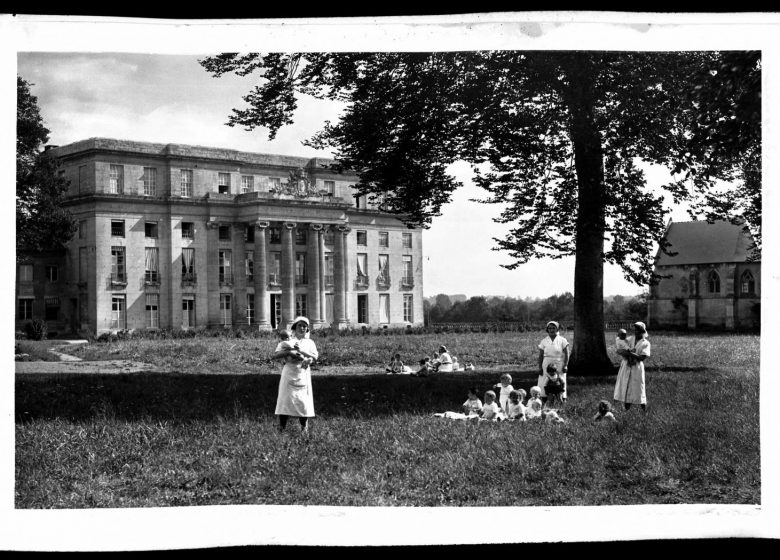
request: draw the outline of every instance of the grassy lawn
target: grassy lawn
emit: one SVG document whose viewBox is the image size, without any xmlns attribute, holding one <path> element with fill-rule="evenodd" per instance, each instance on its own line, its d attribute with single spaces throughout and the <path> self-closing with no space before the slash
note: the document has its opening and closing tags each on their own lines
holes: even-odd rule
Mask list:
<svg viewBox="0 0 780 560">
<path fill-rule="evenodd" d="M 22 358 L 21 361 L 59 361 L 59 357 L 49 351 L 49 349 L 59 346 L 63 346 L 63 340 L 43 340 L 39 341 L 27 340 L 19 340 L 15 341 L 16 354 L 27 354 L 29 357 Z"/>
<path fill-rule="evenodd" d="M 531 423 L 472 423 L 434 418 L 431 413 L 457 409 L 472 384 L 484 391 L 498 381 L 498 370 L 511 370 L 515 386 L 527 389 L 535 382 L 533 349 L 541 333 L 356 336 L 317 339 L 325 363 L 313 380 L 317 414 L 308 437 L 299 437 L 295 423 L 280 435 L 273 415 L 279 367 L 265 361 L 273 343 L 270 339 L 223 340 L 125 341 L 79 348 L 83 356 L 131 359 L 134 352 L 150 363 L 175 353 L 182 365 L 170 373 L 105 375 L 16 375 L 16 508 L 129 507 L 224 504 L 399 505 L 509 506 L 695 503 L 756 504 L 760 502 L 760 458 L 758 392 L 758 335 L 650 335 L 654 354 L 647 373 L 648 410 L 617 411 L 617 425 L 593 425 L 590 419 L 600 398 L 611 398 L 615 376 L 570 379 L 570 397 L 562 425 Z M 482 370 L 421 378 L 357 372 L 375 372 L 396 349 L 413 357 L 431 351 L 442 342 L 463 360 L 472 358 Z"/>
</svg>

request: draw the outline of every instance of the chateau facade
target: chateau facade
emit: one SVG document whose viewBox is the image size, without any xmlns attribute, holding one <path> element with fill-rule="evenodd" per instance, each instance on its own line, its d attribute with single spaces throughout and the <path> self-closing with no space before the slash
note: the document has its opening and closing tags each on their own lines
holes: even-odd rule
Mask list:
<svg viewBox="0 0 780 560">
<path fill-rule="evenodd" d="M 724 221 L 709 223 L 705 221 L 670 222 L 665 236 L 671 245 L 668 250 L 674 254 L 657 253 L 654 272 L 664 277 L 652 287 L 648 301 L 648 323 L 651 328 L 669 327 L 695 329 L 701 327 L 727 330 L 760 328 L 761 268 L 760 258 L 753 256 L 753 239 L 746 227 Z"/>
<path fill-rule="evenodd" d="M 75 331 L 88 328 L 97 333 L 124 329 L 241 326 L 264 329 L 286 328 L 296 315 L 306 315 L 315 327 L 422 325 L 423 319 L 421 230 L 407 228 L 401 221 L 353 192 L 357 177 L 328 170 L 329 160 L 261 154 L 206 147 L 93 138 L 48 150 L 62 163 L 60 172 L 70 183 L 66 204 L 79 226 L 63 253 L 51 253 L 17 265 L 17 329 L 36 316 L 46 320 L 50 330 Z"/>
</svg>

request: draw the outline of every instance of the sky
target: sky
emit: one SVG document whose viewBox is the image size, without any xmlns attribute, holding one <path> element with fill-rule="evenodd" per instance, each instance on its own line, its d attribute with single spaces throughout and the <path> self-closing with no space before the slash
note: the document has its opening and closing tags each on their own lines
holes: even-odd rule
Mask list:
<svg viewBox="0 0 780 560">
<path fill-rule="evenodd" d="M 337 103 L 301 97 L 294 124 L 282 128 L 274 140 L 269 142 L 265 129 L 250 131 L 225 125 L 232 108 L 245 106 L 242 98 L 253 86 L 256 76 L 241 77 L 231 74 L 215 79 L 198 64 L 199 55 L 162 55 L 158 54 L 19 52 L 17 73 L 31 83 L 46 125 L 51 130 L 50 144 L 62 145 L 91 137 L 104 137 L 163 143 L 182 143 L 287 155 L 331 157 L 332 153 L 303 146 L 302 140 L 311 137 L 327 119 L 336 120 L 341 109 Z M 542 298 L 573 290 L 574 258 L 534 260 L 510 271 L 500 265 L 512 263 L 507 253 L 494 250 L 494 238 L 503 238 L 511 226 L 493 222 L 501 208 L 472 201 L 486 194 L 472 182 L 470 167 L 461 161 L 449 169 L 463 184 L 423 236 L 423 275 L 424 295 L 453 294 Z M 606 265 L 604 279 L 604 295 L 636 295 L 645 288 L 626 281 L 618 267 Z M 648 169 L 653 185 L 669 178 L 662 169 Z M 677 208 L 674 219 L 687 219 L 685 212 Z"/>
</svg>

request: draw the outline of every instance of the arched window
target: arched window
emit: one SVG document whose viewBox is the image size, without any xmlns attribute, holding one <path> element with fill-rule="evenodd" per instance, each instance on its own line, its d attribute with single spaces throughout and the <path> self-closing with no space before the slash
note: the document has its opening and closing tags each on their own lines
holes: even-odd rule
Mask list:
<svg viewBox="0 0 780 560">
<path fill-rule="evenodd" d="M 746 270 L 741 276 L 740 283 L 740 292 L 743 294 L 751 294 L 755 293 L 755 280 L 750 270 Z"/>
<path fill-rule="evenodd" d="M 708 276 L 708 281 L 709 293 L 720 293 L 720 279 L 718 274 L 715 270 L 711 270 Z"/>
<path fill-rule="evenodd" d="M 679 284 L 680 292 L 683 294 L 687 294 L 688 290 L 689 279 L 685 277 L 684 277 L 680 279 Z"/>
</svg>

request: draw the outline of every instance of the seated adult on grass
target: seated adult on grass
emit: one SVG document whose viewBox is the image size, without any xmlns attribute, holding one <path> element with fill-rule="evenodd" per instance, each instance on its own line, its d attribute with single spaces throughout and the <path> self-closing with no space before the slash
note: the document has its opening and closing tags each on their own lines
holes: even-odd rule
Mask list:
<svg viewBox="0 0 780 560">
<path fill-rule="evenodd" d="M 439 348 L 438 358 L 435 360 L 436 364 L 436 372 L 453 372 L 453 362 L 452 358 L 448 352 L 446 347 L 442 345 Z"/>
</svg>

